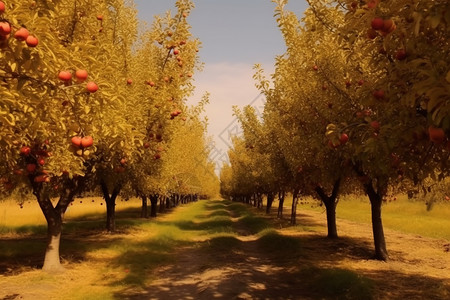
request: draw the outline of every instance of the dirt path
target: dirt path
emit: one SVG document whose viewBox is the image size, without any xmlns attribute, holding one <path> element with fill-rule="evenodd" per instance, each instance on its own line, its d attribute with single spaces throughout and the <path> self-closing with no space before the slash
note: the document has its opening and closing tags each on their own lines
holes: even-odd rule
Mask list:
<svg viewBox="0 0 450 300">
<path fill-rule="evenodd" d="M 447 247 L 449 241 L 432 239 L 386 230 L 386 237 L 391 259 L 388 263 L 369 259 L 372 253 L 371 226 L 338 219 L 339 240 L 332 241 L 324 238 L 326 231 L 325 215 L 314 212 L 302 212 L 298 217 L 299 226 L 291 227 L 283 220 L 279 220 L 259 214 L 257 218 L 249 219 L 238 205 L 225 202 L 217 202 L 209 213 L 213 215 L 219 211 L 232 221 L 232 232 L 178 250 L 176 263 L 157 268 L 151 275 L 154 279 L 150 285 L 141 290 L 125 290 L 118 296 L 122 299 L 324 299 L 450 299 L 450 254 Z M 254 234 L 268 224 L 279 229 L 280 236 L 270 231 L 268 235 Z"/>
</svg>

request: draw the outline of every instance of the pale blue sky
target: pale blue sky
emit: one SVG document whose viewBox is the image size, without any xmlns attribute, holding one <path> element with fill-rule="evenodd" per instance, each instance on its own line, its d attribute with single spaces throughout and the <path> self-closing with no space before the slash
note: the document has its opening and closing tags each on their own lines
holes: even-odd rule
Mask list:
<svg viewBox="0 0 450 300">
<path fill-rule="evenodd" d="M 235 105 L 242 107 L 251 103 L 256 98 L 253 104 L 262 110 L 264 100 L 259 97 L 252 78 L 254 64 L 260 63 L 269 75 L 273 72 L 275 57 L 285 52 L 285 46 L 274 16 L 275 3 L 270 0 L 194 0 L 195 7 L 189 16 L 188 21 L 192 27 L 192 34 L 203 43 L 199 53 L 200 59 L 204 64 L 204 70 L 194 75 L 195 94 L 188 102 L 196 103 L 206 91 L 210 93 L 210 103 L 206 111 L 209 121 L 208 133 L 212 136 L 215 142 L 215 147 L 212 157 L 218 162 L 218 166 L 227 159 L 226 154 L 230 141 L 228 132 L 235 131 L 235 125 L 231 107 Z M 139 12 L 138 17 L 142 20 L 151 23 L 155 15 L 162 15 L 168 10 L 175 12 L 175 0 L 135 0 Z M 291 0 L 286 8 L 301 16 L 308 5 L 305 0 Z"/>
</svg>

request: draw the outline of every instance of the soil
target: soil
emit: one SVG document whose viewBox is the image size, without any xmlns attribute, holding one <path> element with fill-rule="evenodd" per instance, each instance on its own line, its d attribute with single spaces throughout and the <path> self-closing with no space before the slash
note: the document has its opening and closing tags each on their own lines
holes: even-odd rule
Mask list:
<svg viewBox="0 0 450 300">
<path fill-rule="evenodd" d="M 326 239 L 326 214 L 309 211 L 300 213 L 297 219 L 300 226 L 289 226 L 288 221 L 265 217 L 281 233 L 299 240 L 302 252 L 289 254 L 283 251 L 269 251 L 261 248 L 258 242 L 259 235 L 251 234 L 251 230 L 238 222 L 239 216 L 230 210 L 230 216 L 234 222 L 233 231 L 238 234 L 237 238 L 238 242 L 227 241 L 232 247 L 216 247 L 200 246 L 183 248 L 178 251 L 176 264 L 169 265 L 156 269 L 152 275 L 155 279 L 146 289 L 138 291 L 128 290 L 120 294 L 120 298 L 127 299 L 325 299 L 450 299 L 450 264 L 449 241 L 426 238 L 416 235 L 406 234 L 391 230 L 385 230 L 390 259 L 387 263 L 371 259 L 373 249 L 371 226 L 338 219 L 337 223 L 340 236 L 337 240 Z M 329 270 L 349 270 L 356 273 L 372 282 L 371 294 L 344 294 L 326 297 L 319 287 L 311 283 L 317 272 Z"/>
<path fill-rule="evenodd" d="M 333 240 L 326 238 L 326 213 L 300 210 L 297 219 L 298 226 L 289 226 L 289 216 L 277 220 L 275 208 L 270 216 L 265 215 L 263 210 L 249 209 L 283 238 L 275 238 L 264 244 L 263 235 L 243 220 L 242 210 L 233 209 L 234 203 L 213 201 L 208 214 L 222 216 L 230 221 L 232 230 L 228 235 L 218 235 L 214 238 L 186 243 L 175 251 L 176 259 L 170 263 L 165 263 L 149 270 L 148 277 L 153 279 L 149 285 L 131 287 L 126 285 L 116 288 L 115 298 L 120 299 L 409 299 L 450 299 L 450 241 L 427 238 L 385 229 L 386 240 L 390 258 L 387 263 L 371 259 L 373 248 L 371 226 L 341 219 L 337 221 L 339 238 Z M 31 268 L 35 263 L 30 261 L 19 273 L 11 272 L 8 278 L 13 279 L 3 282 L 0 275 L 0 299 L 61 299 L 54 296 L 59 287 L 52 281 L 22 282 L 26 272 L 37 274 L 38 270 Z M 92 282 L 100 280 L 95 276 L 91 278 L 89 274 L 102 267 L 102 262 L 87 261 L 80 256 L 80 260 L 70 261 L 71 268 L 65 275 L 68 284 L 80 286 L 86 289 L 106 288 Z M 96 243 L 107 243 L 118 236 L 95 235 Z M 104 274 L 110 280 L 114 273 Z M 158 220 L 164 223 L 164 216 Z"/>
</svg>

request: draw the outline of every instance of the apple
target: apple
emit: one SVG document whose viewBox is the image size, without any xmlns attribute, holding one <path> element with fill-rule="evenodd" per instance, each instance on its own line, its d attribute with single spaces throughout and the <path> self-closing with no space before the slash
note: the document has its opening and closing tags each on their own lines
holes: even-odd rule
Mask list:
<svg viewBox="0 0 450 300">
<path fill-rule="evenodd" d="M 81 139 L 81 145 L 84 149 L 85 148 L 89 147 L 93 145 L 93 140 L 92 136 L 86 136 Z"/>
<path fill-rule="evenodd" d="M 187 75 L 186 73 L 187 77 L 192 77 L 194 75 L 192 73 L 188 73 Z"/>
<path fill-rule="evenodd" d="M 0 1 L 0 14 L 5 12 L 5 5 L 3 1 Z"/>
<path fill-rule="evenodd" d="M 385 20 L 384 19 L 383 27 L 381 29 L 383 32 L 387 34 L 390 33 L 396 29 L 396 25 L 393 20 L 389 19 Z"/>
<path fill-rule="evenodd" d="M 385 95 L 384 90 L 380 89 L 377 90 L 376 89 L 373 93 L 373 95 L 376 99 L 380 100 L 384 99 Z"/>
<path fill-rule="evenodd" d="M 433 126 L 429 126 L 428 130 L 430 142 L 431 141 L 437 144 L 438 144 L 442 143 L 445 139 L 445 133 L 443 129 L 441 128 L 437 128 Z"/>
<path fill-rule="evenodd" d="M 103 16 L 101 15 L 97 15 L 96 19 L 97 17 L 97 20 L 102 21 L 103 20 Z"/>
<path fill-rule="evenodd" d="M 97 84 L 93 82 L 88 82 L 90 83 L 87 83 L 86 87 L 87 91 L 91 93 L 95 93 L 98 89 L 98 85 Z"/>
<path fill-rule="evenodd" d="M 154 85 L 156 84 L 152 81 L 147 81 L 147 84 L 151 86 L 152 87 L 156 86 Z"/>
<path fill-rule="evenodd" d="M 162 79 L 166 82 L 169 82 L 170 78 L 167 76 L 166 76 Z"/>
<path fill-rule="evenodd" d="M 71 138 L 72 145 L 78 148 L 79 147 L 81 146 L 82 142 L 82 137 L 78 136 L 75 136 Z"/>
<path fill-rule="evenodd" d="M 313 68 L 314 71 L 317 71 L 318 70 L 318 66 L 316 65 L 314 65 Z"/>
<path fill-rule="evenodd" d="M 377 17 L 377 18 L 372 19 L 371 24 L 372 29 L 376 30 L 380 30 L 383 29 L 384 24 L 384 20 L 381 18 Z"/>
<path fill-rule="evenodd" d="M 13 169 L 13 173 L 16 175 L 23 175 L 23 170 L 21 169 L 15 169 L 14 171 Z"/>
<path fill-rule="evenodd" d="M 182 15 L 185 19 L 187 17 L 187 13 L 183 13 Z"/>
<path fill-rule="evenodd" d="M 372 121 L 370 124 L 370 125 L 375 131 L 379 131 L 380 127 L 380 123 L 377 121 Z"/>
<path fill-rule="evenodd" d="M 342 145 L 346 144 L 348 142 L 349 138 L 347 134 L 346 133 L 342 133 L 339 139 L 339 140 L 341 144 Z"/>
<path fill-rule="evenodd" d="M 131 80 L 133 79 L 127 79 L 127 84 L 130 85 L 131 85 L 133 81 Z"/>
<path fill-rule="evenodd" d="M 358 85 L 361 86 L 364 84 L 364 80 L 362 79 L 358 81 Z"/>
<path fill-rule="evenodd" d="M 367 33 L 367 37 L 370 39 L 375 39 L 378 35 L 378 34 L 374 29 L 370 28 L 371 29 L 368 29 Z"/>
<path fill-rule="evenodd" d="M 376 8 L 376 7 L 378 3 L 378 1 L 376 0 L 371 0 L 367 3 L 367 7 L 370 9 L 372 9 Z"/>
<path fill-rule="evenodd" d="M 23 146 L 20 150 L 20 154 L 26 156 L 28 156 L 31 152 L 31 148 L 27 146 Z"/>
<path fill-rule="evenodd" d="M 186 43 L 186 41 L 185 40 L 181 40 L 179 43 L 179 45 L 185 45 Z M 195 50 L 198 52 L 198 49 Z"/>
<path fill-rule="evenodd" d="M 146 142 L 145 144 L 144 142 L 144 148 L 146 148 L 146 149 L 150 147 L 150 143 Z"/>
<path fill-rule="evenodd" d="M 29 36 L 29 32 L 26 28 L 22 27 L 21 28 L 17 30 L 14 34 L 14 36 L 17 40 L 21 41 L 25 41 L 28 37 Z"/>
<path fill-rule="evenodd" d="M 77 78 L 78 82 L 83 82 L 87 79 L 88 75 L 88 72 L 85 70 L 77 70 L 75 74 L 76 78 Z"/>
<path fill-rule="evenodd" d="M 26 171 L 29 173 L 34 173 L 37 167 L 36 164 L 27 164 L 26 167 Z"/>
<path fill-rule="evenodd" d="M 2 22 L 0 22 L 0 35 L 5 36 L 6 36 L 11 33 L 11 27 L 9 23 L 4 21 Z"/>
<path fill-rule="evenodd" d="M 50 182 L 50 177 L 49 179 L 48 175 L 38 175 L 40 176 L 36 176 L 34 179 L 34 182 L 40 183 L 45 182 Z"/>
<path fill-rule="evenodd" d="M 39 158 L 38 160 L 38 164 L 42 166 L 45 165 L 45 160 L 43 158 Z"/>
<path fill-rule="evenodd" d="M 177 55 L 181 52 L 177 49 L 174 49 L 173 54 L 175 55 Z"/>
<path fill-rule="evenodd" d="M 396 52 L 395 57 L 396 59 L 401 61 L 405 59 L 406 59 L 407 55 L 405 49 L 400 49 Z"/>
<path fill-rule="evenodd" d="M 173 32 L 169 31 L 168 30 L 167 34 L 170 38 L 173 34 Z"/>
<path fill-rule="evenodd" d="M 123 166 L 126 165 L 127 161 L 125 158 L 123 158 L 120 160 L 120 164 Z"/>
<path fill-rule="evenodd" d="M 28 36 L 26 40 L 26 44 L 30 47 L 35 47 L 37 46 L 39 42 L 37 38 L 31 35 L 29 36 Z"/>
<path fill-rule="evenodd" d="M 161 155 L 158 153 L 157 152 L 154 156 L 154 159 L 157 160 L 161 158 Z"/>
<path fill-rule="evenodd" d="M 68 71 L 60 71 L 58 75 L 58 78 L 63 81 L 67 82 L 71 80 L 72 76 L 72 74 Z"/>
</svg>

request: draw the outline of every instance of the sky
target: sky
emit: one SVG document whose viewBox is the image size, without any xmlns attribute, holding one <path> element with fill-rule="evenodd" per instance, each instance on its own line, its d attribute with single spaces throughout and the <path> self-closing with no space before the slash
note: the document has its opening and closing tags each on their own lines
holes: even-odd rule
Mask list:
<svg viewBox="0 0 450 300">
<path fill-rule="evenodd" d="M 193 0 L 195 6 L 187 20 L 192 27 L 191 32 L 202 44 L 199 53 L 200 60 L 205 64 L 203 70 L 194 74 L 194 84 L 196 88 L 194 95 L 188 100 L 188 104 L 196 104 L 206 92 L 210 93 L 210 103 L 206 109 L 206 115 L 208 119 L 208 135 L 212 136 L 214 143 L 211 147 L 210 158 L 216 162 L 216 172 L 218 173 L 222 164 L 228 162 L 227 150 L 231 144 L 230 136 L 240 132 L 239 126 L 232 114 L 232 106 L 235 105 L 241 108 L 249 104 L 255 107 L 258 111 L 262 111 L 264 104 L 264 99 L 255 86 L 255 82 L 252 77 L 254 73 L 253 66 L 260 63 L 268 76 L 274 71 L 275 56 L 285 53 L 285 45 L 274 16 L 275 3 L 270 0 Z M 135 0 L 139 19 L 151 24 L 155 15 L 162 15 L 169 10 L 175 13 L 175 0 Z M 307 6 L 306 0 L 291 0 L 286 7 L 301 17 Z"/>
</svg>

